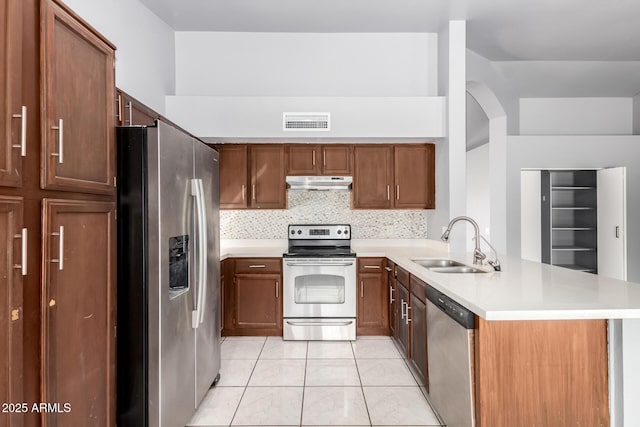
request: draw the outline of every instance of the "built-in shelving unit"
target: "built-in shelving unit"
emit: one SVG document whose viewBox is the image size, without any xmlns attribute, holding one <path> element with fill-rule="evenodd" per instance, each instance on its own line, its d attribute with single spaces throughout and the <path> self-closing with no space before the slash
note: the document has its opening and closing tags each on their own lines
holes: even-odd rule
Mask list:
<svg viewBox="0 0 640 427">
<path fill-rule="evenodd" d="M 574 270 L 597 273 L 597 179 L 595 170 L 546 170 L 541 173 L 542 183 L 541 187 L 542 199 L 542 261 Z"/>
</svg>

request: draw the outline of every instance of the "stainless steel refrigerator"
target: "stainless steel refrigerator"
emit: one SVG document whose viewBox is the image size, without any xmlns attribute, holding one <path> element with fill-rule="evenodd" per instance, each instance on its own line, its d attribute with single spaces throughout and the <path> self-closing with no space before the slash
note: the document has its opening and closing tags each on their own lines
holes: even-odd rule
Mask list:
<svg viewBox="0 0 640 427">
<path fill-rule="evenodd" d="M 154 126 L 124 127 L 117 128 L 118 248 L 117 345 L 117 426 L 122 427 L 185 427 L 209 388 L 219 380 L 220 357 L 219 200 L 219 173 L 217 152 L 192 136 L 159 120 Z"/>
</svg>

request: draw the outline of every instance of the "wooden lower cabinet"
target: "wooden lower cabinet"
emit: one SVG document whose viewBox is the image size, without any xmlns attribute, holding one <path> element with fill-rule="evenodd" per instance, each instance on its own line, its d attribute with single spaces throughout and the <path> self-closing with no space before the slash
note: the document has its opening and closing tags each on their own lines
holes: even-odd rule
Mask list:
<svg viewBox="0 0 640 427">
<path fill-rule="evenodd" d="M 410 294 L 410 311 L 411 325 L 410 332 L 411 336 L 410 355 L 411 364 L 417 375 L 417 381 L 428 388 L 428 376 L 427 353 L 427 328 L 426 305 L 424 301 L 419 298 L 412 292 Z"/>
<path fill-rule="evenodd" d="M 488 321 L 476 317 L 475 342 L 476 419 L 478 427 L 545 426 L 610 426 L 608 385 L 607 320 L 519 321 Z"/>
<path fill-rule="evenodd" d="M 384 268 L 385 262 L 385 258 L 358 258 L 357 299 L 357 316 L 356 321 L 357 327 L 356 331 L 357 335 L 388 335 L 389 331 L 388 306 L 388 289 L 386 285 L 386 276 Z"/>
<path fill-rule="evenodd" d="M 43 199 L 43 207 L 42 318 L 41 402 L 56 402 L 69 404 L 67 413 L 47 413 L 41 414 L 46 426 L 111 426 L 115 424 L 115 369 L 116 361 L 115 330 L 116 322 L 115 285 L 116 266 L 115 253 L 115 203 L 109 202 L 61 200 Z"/>
<path fill-rule="evenodd" d="M 237 258 L 225 260 L 226 266 L 224 289 L 223 293 L 224 319 L 222 336 L 247 335 L 267 336 L 271 335 L 282 336 L 282 287 L 281 258 Z"/>
<path fill-rule="evenodd" d="M 398 325 L 397 322 L 397 286 L 395 274 L 396 270 L 395 264 L 387 259 L 385 269 L 387 273 L 387 282 L 389 290 L 388 308 L 389 326 L 389 333 L 391 337 L 396 337 Z"/>
<path fill-rule="evenodd" d="M 23 199 L 18 197 L 0 196 L 0 349 L 0 403 L 18 403 L 24 401 L 23 392 L 23 317 L 23 275 L 29 271 L 25 269 L 22 249 L 24 244 L 22 239 L 26 236 L 22 233 L 23 227 Z M 0 413 L 0 426 L 13 426 L 22 425 L 22 414 L 11 411 L 11 413 Z"/>
<path fill-rule="evenodd" d="M 410 323 L 407 319 L 406 313 L 411 310 L 406 308 L 410 306 L 410 293 L 406 286 L 398 280 L 397 283 L 397 316 L 398 320 L 397 337 L 396 342 L 400 348 L 402 354 L 405 358 L 410 356 Z"/>
</svg>

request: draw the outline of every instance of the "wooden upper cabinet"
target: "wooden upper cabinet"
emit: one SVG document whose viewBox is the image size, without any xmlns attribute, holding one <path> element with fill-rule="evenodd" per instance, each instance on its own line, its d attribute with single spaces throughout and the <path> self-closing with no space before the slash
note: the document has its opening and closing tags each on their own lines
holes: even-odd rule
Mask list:
<svg viewBox="0 0 640 427">
<path fill-rule="evenodd" d="M 22 299 L 23 276 L 27 271 L 22 249 L 26 243 L 22 239 L 27 235 L 22 232 L 23 212 L 23 205 L 22 198 L 14 197 L 0 196 L 0 348 L 4 349 L 0 353 L 0 402 L 12 403 L 25 401 L 23 394 L 23 320 L 24 316 Z M 24 414 L 18 413 L 0 415 L 0 425 L 7 426 L 22 425 Z M 7 425 L 1 420 L 7 420 Z"/>
<path fill-rule="evenodd" d="M 287 164 L 287 175 L 318 175 L 320 171 L 319 146 L 315 145 L 299 144 L 291 144 L 287 146 L 288 157 Z"/>
<path fill-rule="evenodd" d="M 321 157 L 322 175 L 351 175 L 352 171 L 351 162 L 352 164 L 351 146 L 347 145 L 323 145 L 321 148 Z"/>
<path fill-rule="evenodd" d="M 351 165 L 351 146 L 347 145 L 319 145 L 297 144 L 291 144 L 287 146 L 288 157 L 287 166 L 287 175 L 350 175 L 352 170 Z"/>
<path fill-rule="evenodd" d="M 115 48 L 78 20 L 69 12 L 51 0 L 42 2 L 42 22 L 41 35 L 42 75 L 41 123 L 42 131 L 41 164 L 41 188 L 81 192 L 110 194 L 114 193 L 115 157 L 115 97 L 114 68 Z"/>
<path fill-rule="evenodd" d="M 22 21 L 22 6 L 23 0 L 3 0 L 0 4 L 0 133 L 3 142 L 0 146 L 0 185 L 5 186 L 18 187 L 22 185 L 22 162 L 21 157 L 26 154 L 26 143 L 27 121 L 26 106 L 23 106 L 21 93 L 22 87 Z"/>
<path fill-rule="evenodd" d="M 255 208 L 276 209 L 286 209 L 285 165 L 285 150 L 283 145 L 277 144 L 260 144 L 250 146 L 251 194 L 251 207 Z"/>
<path fill-rule="evenodd" d="M 391 146 L 383 145 L 356 145 L 354 148 L 354 166 L 353 181 L 352 202 L 353 208 L 376 209 L 393 207 L 392 197 L 393 171 L 392 157 L 393 149 Z"/>
<path fill-rule="evenodd" d="M 95 426 L 113 426 L 115 422 L 115 368 L 116 362 L 115 343 L 116 307 L 115 303 L 116 265 L 115 253 L 116 249 L 115 203 L 43 199 L 43 235 L 41 340 L 42 346 L 42 377 L 41 402 L 69 402 L 73 411 L 66 413 L 43 413 L 44 425 Z"/>
<path fill-rule="evenodd" d="M 230 144 L 216 147 L 219 153 L 220 197 L 220 207 L 224 209 L 239 209 L 248 207 L 249 192 L 247 187 L 248 177 L 248 145 L 243 145 Z"/>
<path fill-rule="evenodd" d="M 394 208 L 403 208 L 420 209 L 435 208 L 435 175 L 434 152 L 434 145 L 430 144 L 422 145 L 396 145 L 394 148 L 394 178 L 395 184 L 394 193 Z"/>
<path fill-rule="evenodd" d="M 158 114 L 135 99 L 122 91 L 118 91 L 116 95 L 116 121 L 118 126 L 154 125 L 155 120 L 159 118 L 159 114 Z"/>
</svg>

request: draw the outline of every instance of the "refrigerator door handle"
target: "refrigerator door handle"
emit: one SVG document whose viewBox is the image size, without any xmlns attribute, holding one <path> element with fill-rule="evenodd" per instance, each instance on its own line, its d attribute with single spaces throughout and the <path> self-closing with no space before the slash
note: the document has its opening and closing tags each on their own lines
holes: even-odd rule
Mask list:
<svg viewBox="0 0 640 427">
<path fill-rule="evenodd" d="M 195 309 L 192 313 L 192 326 L 195 330 L 204 320 L 205 300 L 207 281 L 207 232 L 206 215 L 204 201 L 204 193 L 202 179 L 192 179 L 192 194 L 195 198 L 198 233 L 197 245 L 198 249 L 197 260 L 198 275 L 197 292 L 197 301 Z"/>
</svg>

